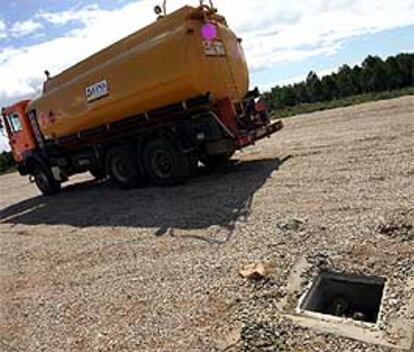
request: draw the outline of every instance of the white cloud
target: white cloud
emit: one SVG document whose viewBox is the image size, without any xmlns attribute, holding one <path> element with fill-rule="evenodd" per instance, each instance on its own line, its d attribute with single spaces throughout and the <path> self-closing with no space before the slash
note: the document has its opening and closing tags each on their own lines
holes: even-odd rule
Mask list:
<svg viewBox="0 0 414 352">
<path fill-rule="evenodd" d="M 242 38 L 249 64 L 252 71 L 268 68 L 281 61 L 286 62 L 300 61 L 311 57 L 331 55 L 337 52 L 345 40 L 354 36 L 373 33 L 414 24 L 414 0 L 310 0 L 305 3 L 303 0 L 263 0 L 259 1 L 243 0 L 215 0 L 215 4 L 238 35 Z M 34 16 L 35 20 L 49 25 L 78 24 L 77 28 L 57 38 L 21 49 L 11 47 L 0 49 L 0 101 L 15 96 L 30 96 L 38 91 L 43 79 L 43 72 L 46 68 L 54 74 L 142 27 L 155 19 L 153 11 L 154 0 L 138 0 L 115 10 L 102 10 L 96 5 L 55 13 L 42 12 Z M 199 1 L 177 0 L 169 2 L 169 12 L 187 3 L 195 4 Z M 0 23 L 0 36 L 2 32 Z"/>
<path fill-rule="evenodd" d="M 8 47 L 0 50 L 0 101 L 3 105 L 10 102 L 12 97 L 31 97 L 39 92 L 44 78 L 43 72 L 46 68 L 53 74 L 57 73 L 116 41 L 151 22 L 155 16 L 152 12 L 151 0 L 145 0 L 127 5 L 116 11 L 101 10 L 96 6 L 90 6 L 82 10 L 66 11 L 63 15 L 42 13 L 37 16 L 57 24 L 63 24 L 73 20 L 79 21 L 82 26 L 63 35 L 45 42 L 19 49 Z M 59 16 L 62 20 L 59 23 Z"/>
<path fill-rule="evenodd" d="M 37 31 L 43 27 L 41 23 L 33 21 L 34 20 L 29 20 L 22 22 L 18 22 L 16 23 L 12 26 L 10 31 L 13 36 L 18 37 L 27 36 L 25 35 L 31 34 Z"/>
<path fill-rule="evenodd" d="M 414 24 L 414 17 L 410 14 L 414 13 L 414 0 L 396 0 L 392 2 L 381 0 L 369 0 L 307 1 L 305 6 L 304 1 L 294 0 L 288 2 L 273 4 L 274 10 L 269 3 L 265 10 L 271 18 L 276 18 L 272 23 L 266 20 L 257 22 L 255 27 L 245 33 L 247 55 L 253 69 L 258 69 L 269 67 L 276 62 L 283 61 L 299 61 L 314 56 L 335 54 L 344 40 L 357 35 L 370 34 L 385 30 Z M 278 11 L 284 7 L 291 12 L 290 19 L 278 21 Z"/>
<path fill-rule="evenodd" d="M 96 11 L 100 11 L 98 5 L 90 5 L 85 7 L 80 10 L 70 10 L 57 13 L 53 13 L 47 12 L 42 11 L 35 16 L 38 19 L 42 19 L 48 22 L 53 24 L 57 24 L 61 25 L 66 24 L 72 21 L 78 21 L 87 22 L 89 19 L 92 20 L 96 17 Z"/>
<path fill-rule="evenodd" d="M 5 29 L 6 27 L 3 21 L 0 20 L 0 39 L 6 37 Z"/>
</svg>

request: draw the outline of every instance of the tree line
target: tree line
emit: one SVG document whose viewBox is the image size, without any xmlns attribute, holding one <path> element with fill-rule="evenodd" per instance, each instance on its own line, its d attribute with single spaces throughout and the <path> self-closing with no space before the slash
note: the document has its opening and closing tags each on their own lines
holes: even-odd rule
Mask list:
<svg viewBox="0 0 414 352">
<path fill-rule="evenodd" d="M 395 56 L 391 56 L 384 60 L 377 56 L 369 56 L 363 61 L 361 65 L 356 65 L 352 68 L 346 64 L 340 67 L 337 72 L 324 76 L 321 79 L 313 70 L 309 73 L 305 81 L 291 85 L 285 86 L 277 86 L 272 88 L 270 92 L 265 93 L 265 98 L 271 110 L 278 110 L 302 104 L 306 104 L 320 102 L 327 102 L 361 94 L 397 90 L 414 86 L 414 54 L 401 53 Z"/>
</svg>

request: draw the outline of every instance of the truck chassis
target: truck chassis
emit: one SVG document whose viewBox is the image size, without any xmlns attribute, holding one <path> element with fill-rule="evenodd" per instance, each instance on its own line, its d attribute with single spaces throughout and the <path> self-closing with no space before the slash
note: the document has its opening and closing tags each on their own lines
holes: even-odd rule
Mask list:
<svg viewBox="0 0 414 352">
<path fill-rule="evenodd" d="M 235 152 L 253 144 L 257 141 L 273 134 L 283 127 L 280 121 L 274 123 L 266 122 L 253 123 L 254 119 L 248 125 L 241 123 L 241 107 L 239 112 L 229 98 L 216 103 L 210 93 L 181 102 L 133 116 L 75 134 L 51 140 L 44 139 L 39 127 L 36 111 L 28 111 L 25 117 L 29 120 L 38 148 L 24 151 L 17 168 L 21 175 L 30 175 L 43 194 L 49 195 L 59 192 L 62 183 L 75 174 L 89 171 L 97 179 L 109 178 L 112 184 L 121 189 L 128 189 L 136 187 L 147 180 L 156 185 L 163 186 L 170 186 L 184 181 L 200 161 L 209 168 L 227 162 Z M 7 111 L 3 111 L 9 135 L 13 133 L 7 121 Z"/>
</svg>

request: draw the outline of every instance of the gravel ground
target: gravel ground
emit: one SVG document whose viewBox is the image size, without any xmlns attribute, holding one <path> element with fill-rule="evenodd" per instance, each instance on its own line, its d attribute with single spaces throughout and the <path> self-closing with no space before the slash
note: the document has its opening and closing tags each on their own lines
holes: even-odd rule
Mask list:
<svg viewBox="0 0 414 352">
<path fill-rule="evenodd" d="M 397 99 L 291 118 L 279 134 L 236 156 L 232 165 L 212 173 L 202 171 L 184 185 L 168 189 L 146 188 L 125 192 L 114 190 L 104 183 L 94 183 L 84 175 L 79 176 L 58 196 L 41 198 L 34 186 L 14 173 L 0 177 L 0 235 L 1 281 L 0 351 L 328 351 L 390 351 L 392 350 L 297 326 L 284 315 L 293 310 L 305 286 L 318 271 L 326 269 L 387 277 L 388 290 L 378 330 L 385 332 L 388 343 L 401 338 L 389 325 L 395 316 L 413 325 L 414 312 L 404 306 L 414 296 L 414 96 Z M 268 278 L 256 282 L 239 276 L 240 266 L 261 261 L 273 269 Z M 308 262 L 299 291 L 289 293 L 286 282 L 300 261 Z M 282 301 L 288 302 L 284 309 L 279 308 Z"/>
</svg>

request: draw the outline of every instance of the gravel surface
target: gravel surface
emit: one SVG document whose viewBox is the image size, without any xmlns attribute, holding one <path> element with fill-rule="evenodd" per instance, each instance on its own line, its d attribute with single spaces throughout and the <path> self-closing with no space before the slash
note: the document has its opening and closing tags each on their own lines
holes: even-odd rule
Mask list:
<svg viewBox="0 0 414 352">
<path fill-rule="evenodd" d="M 340 337 L 295 325 L 284 313 L 293 311 L 305 287 L 318 272 L 325 269 L 386 277 L 388 287 L 379 325 L 373 328 L 386 333 L 388 343 L 401 338 L 389 325 L 396 316 L 413 325 L 414 312 L 404 306 L 414 296 L 414 96 L 398 99 L 286 119 L 286 128 L 273 137 L 236 156 L 233 164 L 213 173 L 200 169 L 199 174 L 184 185 L 174 188 L 144 188 L 125 192 L 112 189 L 104 183 L 93 183 L 85 174 L 77 177 L 56 197 L 40 197 L 34 186 L 14 173 L 0 177 L 0 281 L 0 351 L 318 351 L 391 351 L 391 349 Z M 260 280 L 247 280 L 238 273 L 242 266 L 260 261 L 272 269 L 268 277 Z M 299 290 L 289 294 L 287 281 L 294 267 L 302 261 L 307 263 Z"/>
</svg>

